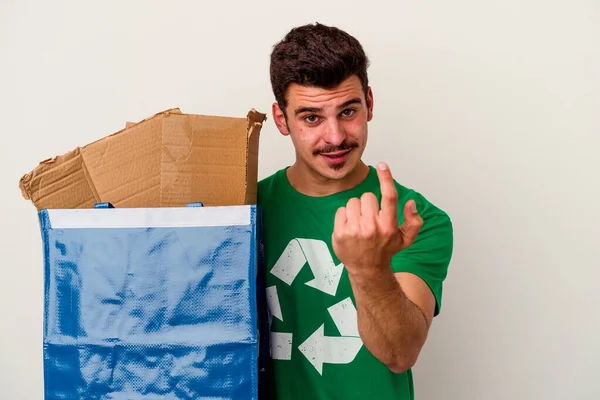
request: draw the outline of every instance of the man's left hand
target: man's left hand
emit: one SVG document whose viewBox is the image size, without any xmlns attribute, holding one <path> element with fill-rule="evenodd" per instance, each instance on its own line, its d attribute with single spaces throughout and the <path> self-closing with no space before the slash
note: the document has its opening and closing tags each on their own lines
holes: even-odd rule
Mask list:
<svg viewBox="0 0 600 400">
<path fill-rule="evenodd" d="M 364 193 L 360 199 L 354 198 L 350 199 L 345 207 L 339 208 L 335 216 L 334 229 L 332 236 L 332 243 L 333 249 L 339 259 L 351 274 L 376 273 L 383 268 L 389 268 L 391 259 L 395 254 L 410 246 L 416 238 L 423 224 L 423 219 L 419 216 L 414 200 L 409 200 L 404 206 L 404 223 L 398 227 L 398 196 L 392 175 L 387 165 L 383 163 L 378 165 L 377 171 L 380 182 L 381 192 L 381 210 L 376 197 L 373 193 Z"/>
</svg>

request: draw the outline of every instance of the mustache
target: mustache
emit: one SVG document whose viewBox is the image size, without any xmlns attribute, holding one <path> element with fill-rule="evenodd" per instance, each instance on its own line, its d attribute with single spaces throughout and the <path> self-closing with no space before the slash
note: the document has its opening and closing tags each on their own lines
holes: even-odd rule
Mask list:
<svg viewBox="0 0 600 400">
<path fill-rule="evenodd" d="M 341 145 L 337 146 L 329 145 L 331 146 L 325 146 L 314 151 L 313 154 L 316 155 L 323 153 L 329 153 L 347 150 L 353 148 L 358 147 L 358 143 L 354 142 L 343 142 Z"/>
</svg>

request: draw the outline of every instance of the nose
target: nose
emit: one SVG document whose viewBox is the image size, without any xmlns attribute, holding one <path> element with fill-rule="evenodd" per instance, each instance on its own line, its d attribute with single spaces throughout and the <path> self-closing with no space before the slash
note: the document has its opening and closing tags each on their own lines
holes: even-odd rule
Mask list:
<svg viewBox="0 0 600 400">
<path fill-rule="evenodd" d="M 337 119 L 329 120 L 325 126 L 324 124 L 326 130 L 323 136 L 323 140 L 328 144 L 338 146 L 342 144 L 346 138 L 346 135 Z"/>
</svg>

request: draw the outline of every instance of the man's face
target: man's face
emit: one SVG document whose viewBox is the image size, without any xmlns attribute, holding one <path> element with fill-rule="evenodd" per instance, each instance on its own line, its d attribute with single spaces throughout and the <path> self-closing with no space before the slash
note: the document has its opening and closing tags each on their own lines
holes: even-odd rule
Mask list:
<svg viewBox="0 0 600 400">
<path fill-rule="evenodd" d="M 352 76 L 333 89 L 326 89 L 315 87 L 307 87 L 294 84 L 290 85 L 287 92 L 288 104 L 286 108 L 287 121 L 282 111 L 276 103 L 273 107 L 273 116 L 280 133 L 291 136 L 296 152 L 298 166 L 319 178 L 339 180 L 345 178 L 355 170 L 360 161 L 366 145 L 368 133 L 367 123 L 372 119 L 372 110 L 373 102 L 371 90 L 368 91 L 368 99 L 366 99 L 359 78 Z"/>
</svg>

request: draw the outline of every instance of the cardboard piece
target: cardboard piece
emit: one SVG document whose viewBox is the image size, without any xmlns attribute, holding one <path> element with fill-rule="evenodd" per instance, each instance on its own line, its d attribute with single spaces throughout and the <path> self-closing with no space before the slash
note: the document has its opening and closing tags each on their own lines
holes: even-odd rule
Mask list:
<svg viewBox="0 0 600 400">
<path fill-rule="evenodd" d="M 62 155 L 43 161 L 33 170 L 22 177 L 19 184 L 24 198 L 32 201 L 37 210 L 63 208 L 92 208 L 96 203 L 109 202 L 119 208 L 152 207 L 179 207 L 194 202 L 202 202 L 207 206 L 222 206 L 255 204 L 258 173 L 259 134 L 267 115 L 251 109 L 245 118 L 241 118 L 185 114 L 177 107 L 156 114 L 138 123 L 127 122 L 123 130 Z"/>
</svg>

